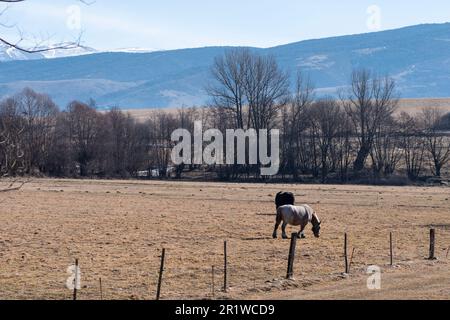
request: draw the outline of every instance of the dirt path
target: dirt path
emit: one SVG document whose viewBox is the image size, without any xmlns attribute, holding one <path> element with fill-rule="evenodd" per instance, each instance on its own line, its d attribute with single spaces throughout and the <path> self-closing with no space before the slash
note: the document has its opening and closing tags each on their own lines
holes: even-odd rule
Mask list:
<svg viewBox="0 0 450 320">
<path fill-rule="evenodd" d="M 450 271 L 447 264 L 438 262 L 428 264 L 422 263 L 413 267 L 398 266 L 386 273 L 381 273 L 381 289 L 375 289 L 369 290 L 367 286 L 367 282 L 369 275 L 363 275 L 362 272 L 356 275 L 351 275 L 340 280 L 328 283 L 323 283 L 305 288 L 281 291 L 279 290 L 265 294 L 251 295 L 245 298 L 252 299 L 287 300 L 332 300 L 336 299 L 353 300 L 373 300 L 386 299 L 390 300 L 409 299 L 450 299 Z M 388 269 L 391 267 L 384 267 Z"/>
</svg>

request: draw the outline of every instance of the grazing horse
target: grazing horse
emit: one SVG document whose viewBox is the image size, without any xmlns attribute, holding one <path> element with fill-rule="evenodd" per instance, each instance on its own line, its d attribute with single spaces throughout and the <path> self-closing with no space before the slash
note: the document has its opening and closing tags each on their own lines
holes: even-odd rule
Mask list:
<svg viewBox="0 0 450 320">
<path fill-rule="evenodd" d="M 282 229 L 282 235 L 283 239 L 287 239 L 286 229 L 287 225 L 299 226 L 302 228 L 298 234 L 298 238 L 305 238 L 304 231 L 307 225 L 311 222 L 313 226 L 312 230 L 316 238 L 320 238 L 320 228 L 321 222 L 315 211 L 311 207 L 307 205 L 297 206 L 289 205 L 285 205 L 277 208 L 277 213 L 275 229 L 273 234 L 273 238 L 276 239 L 277 237 L 277 231 L 281 222 L 283 222 Z"/>
<path fill-rule="evenodd" d="M 294 205 L 295 201 L 295 197 L 293 193 L 289 192 L 279 192 L 276 196 L 275 200 L 276 208 L 277 209 L 282 206 L 285 205 Z"/>
</svg>

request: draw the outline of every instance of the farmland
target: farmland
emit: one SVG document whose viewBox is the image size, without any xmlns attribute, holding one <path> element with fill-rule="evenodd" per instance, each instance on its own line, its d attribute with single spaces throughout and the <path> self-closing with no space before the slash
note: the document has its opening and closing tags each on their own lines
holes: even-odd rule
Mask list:
<svg viewBox="0 0 450 320">
<path fill-rule="evenodd" d="M 414 115 L 420 113 L 423 108 L 434 108 L 440 110 L 444 113 L 450 112 L 450 98 L 431 98 L 413 99 L 409 98 L 407 99 L 400 99 L 398 105 L 397 113 L 405 112 L 409 114 Z M 131 114 L 135 118 L 139 121 L 144 122 L 149 118 L 159 112 L 161 112 L 161 109 L 155 108 L 145 108 L 141 109 L 134 109 L 124 110 Z M 169 112 L 176 113 L 178 109 L 174 108 L 165 108 L 164 111 Z"/>
<path fill-rule="evenodd" d="M 103 299 L 155 299 L 161 249 L 166 248 L 166 262 L 162 286 L 162 299 L 211 299 L 212 269 L 215 265 L 215 299 L 284 299 L 427 298 L 450 299 L 450 264 L 447 256 L 450 245 L 450 188 L 402 187 L 241 184 L 186 182 L 34 179 L 18 190 L 0 194 L 0 299 L 71 299 L 73 293 L 65 287 L 68 267 L 79 258 L 81 273 L 81 289 L 78 294 L 79 299 L 100 299 L 98 279 L 102 279 Z M 285 280 L 289 241 L 271 239 L 274 222 L 274 196 L 281 189 L 296 193 L 297 203 L 310 203 L 323 221 L 321 239 L 314 238 L 308 226 L 307 239 L 298 241 L 294 280 Z M 366 288 L 366 269 L 370 264 L 382 267 L 382 290 L 371 291 Z M 350 275 L 343 275 L 343 234 L 348 232 L 350 253 L 353 253 Z M 221 293 L 224 239 L 228 244 L 228 266 L 229 291 Z M 437 229 L 436 261 L 427 261 L 430 227 Z M 394 234 L 394 266 L 389 266 L 389 232 Z M 8 185 L 10 181 L 1 181 L 0 189 Z"/>
</svg>

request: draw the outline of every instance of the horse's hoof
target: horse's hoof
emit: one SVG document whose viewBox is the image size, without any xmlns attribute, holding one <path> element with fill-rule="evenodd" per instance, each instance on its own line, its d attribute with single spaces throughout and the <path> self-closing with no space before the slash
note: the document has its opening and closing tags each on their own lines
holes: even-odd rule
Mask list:
<svg viewBox="0 0 450 320">
<path fill-rule="evenodd" d="M 273 235 L 273 239 L 277 239 L 278 238 L 277 235 Z"/>
<path fill-rule="evenodd" d="M 286 240 L 287 239 L 289 238 L 286 236 L 281 237 Z"/>
</svg>

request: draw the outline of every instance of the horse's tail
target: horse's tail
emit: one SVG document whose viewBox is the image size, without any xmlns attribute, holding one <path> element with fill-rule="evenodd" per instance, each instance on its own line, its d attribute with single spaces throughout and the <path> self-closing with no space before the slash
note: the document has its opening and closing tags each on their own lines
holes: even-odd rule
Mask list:
<svg viewBox="0 0 450 320">
<path fill-rule="evenodd" d="M 281 222 L 283 219 L 281 207 L 278 207 L 277 210 L 276 216 L 276 220 L 278 224 L 281 223 Z"/>
</svg>

